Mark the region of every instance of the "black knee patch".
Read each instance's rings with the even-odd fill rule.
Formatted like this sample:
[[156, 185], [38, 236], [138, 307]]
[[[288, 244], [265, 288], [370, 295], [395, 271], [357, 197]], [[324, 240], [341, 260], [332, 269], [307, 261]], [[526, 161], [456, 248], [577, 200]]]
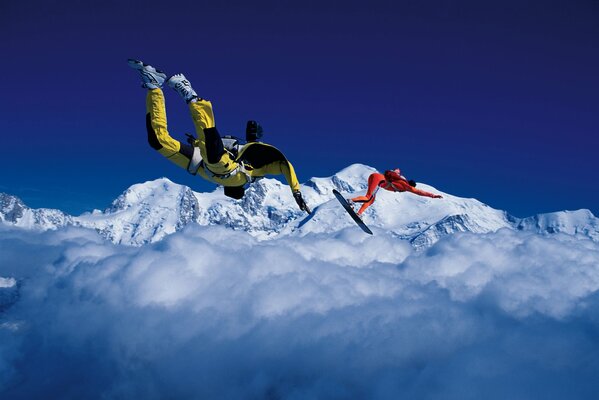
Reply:
[[146, 113], [146, 124], [148, 139], [148, 141], [151, 147], [156, 150], [160, 150], [163, 146], [160, 143], [153, 128], [152, 127], [151, 121], [151, 117], [150, 113]]
[[244, 195], [245, 190], [243, 186], [231, 187], [224, 186], [224, 194], [228, 197], [230, 197], [236, 199], [241, 199]]
[[221, 138], [216, 127], [204, 129], [207, 163], [213, 164], [218, 163], [225, 152], [223, 143]]

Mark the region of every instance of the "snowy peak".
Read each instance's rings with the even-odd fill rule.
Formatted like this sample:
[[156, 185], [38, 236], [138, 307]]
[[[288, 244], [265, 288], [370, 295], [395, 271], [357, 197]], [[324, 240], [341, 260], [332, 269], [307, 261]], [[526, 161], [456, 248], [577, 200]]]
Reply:
[[341, 192], [353, 193], [367, 189], [368, 176], [377, 171], [373, 168], [362, 164], [354, 164], [329, 177], [319, 178], [312, 178], [302, 185], [302, 191], [309, 203], [315, 203], [319, 204], [334, 197], [331, 190], [335, 189]]
[[[417, 247], [430, 245], [435, 242], [442, 236], [453, 233], [465, 231], [479, 233], [492, 232], [512, 225], [504, 211], [496, 210], [475, 199], [460, 198], [437, 190], [433, 187], [419, 183], [417, 187], [429, 192], [441, 194], [444, 199], [433, 199], [408, 193], [394, 193], [383, 190], [378, 190], [376, 202], [363, 214], [364, 221], [372, 228], [378, 228], [409, 240]], [[366, 193], [368, 178], [373, 172], [377, 172], [374, 168], [360, 164], [354, 164], [327, 178], [313, 178], [306, 183], [306, 194], [309, 204], [316, 204], [314, 215], [299, 228], [302, 234], [335, 231], [347, 226], [353, 226], [353, 222], [333, 197], [332, 190], [336, 189], [348, 198]]]
[[120, 212], [132, 207], [153, 207], [163, 205], [166, 207], [172, 207], [174, 203], [185, 197], [185, 192], [193, 193], [188, 187], [174, 183], [166, 178], [161, 178], [155, 180], [133, 185], [123, 192], [118, 198], [114, 200], [111, 206], [104, 211], [108, 213]]
[[19, 198], [4, 193], [0, 193], [0, 217], [3, 222], [15, 223], [23, 217], [24, 212], [27, 208], [23, 202]]
[[78, 225], [95, 229], [115, 243], [122, 243], [139, 245], [160, 240], [165, 236], [180, 230], [189, 223], [197, 220], [199, 208], [197, 200], [192, 190], [188, 187], [176, 184], [166, 178], [156, 180], [134, 185], [129, 188], [114, 201], [111, 206], [102, 213], [97, 211], [90, 214], [85, 214], [77, 218]]
[[[181, 230], [191, 223], [202, 225], [218, 225], [247, 232], [260, 240], [282, 235], [305, 235], [319, 233], [334, 233], [346, 228], [357, 229], [355, 224], [333, 196], [333, 188], [350, 198], [366, 193], [368, 178], [376, 169], [362, 164], [354, 164], [331, 176], [312, 178], [302, 186], [302, 193], [313, 212], [310, 216], [299, 210], [287, 185], [275, 179], [263, 178], [252, 184], [242, 200], [236, 200], [226, 197], [221, 186], [208, 193], [199, 193], [164, 178], [133, 185], [126, 190], [104, 211], [97, 210], [73, 218], [57, 210], [30, 209], [17, 197], [0, 194], [0, 223], [30, 229], [55, 229], [68, 224], [93, 229], [114, 243], [136, 245], [159, 241], [167, 235]], [[519, 220], [500, 210], [496, 210], [475, 199], [463, 198], [444, 193], [428, 185], [419, 183], [418, 188], [443, 195], [443, 199], [434, 199], [407, 193], [394, 193], [383, 190], [378, 191], [376, 201], [363, 215], [363, 219], [376, 234], [389, 234], [409, 242], [417, 249], [429, 247], [445, 236], [461, 232], [486, 233], [505, 228], [531, 231], [542, 234], [562, 233], [572, 235], [583, 235], [599, 242], [599, 221], [589, 210], [567, 211], [539, 215]]]
[[599, 241], [599, 221], [588, 208], [572, 211], [563, 211], [536, 215], [528, 218], [517, 220], [515, 224], [517, 229], [522, 230], [528, 230], [545, 234], [562, 233], [572, 235], [576, 235], [580, 234], [589, 237], [595, 241]]
[[29, 229], [40, 229], [42, 230], [55, 229], [72, 223], [72, 217], [58, 210], [41, 208], [42, 209], [33, 209], [26, 206], [22, 200], [15, 196], [9, 195], [4, 193], [0, 193], [0, 221], [6, 224]]
[[[461, 198], [444, 193], [428, 185], [421, 184], [417, 186], [428, 192], [441, 194], [444, 199], [434, 199], [407, 193], [395, 193], [383, 190], [378, 190], [376, 202], [363, 214], [363, 221], [374, 231], [390, 232], [400, 238], [408, 240], [417, 248], [430, 246], [443, 236], [459, 232], [485, 233], [512, 226], [505, 212], [491, 208], [475, 199]], [[314, 215], [299, 228], [301, 234], [328, 232], [355, 225], [351, 219], [339, 205], [337, 201], [328, 199], [315, 209]], [[365, 184], [361, 187], [359, 183], [350, 182], [353, 189], [361, 188], [353, 192], [340, 190], [345, 197], [353, 197], [366, 191]], [[373, 170], [364, 171], [365, 177], [363, 182], [367, 182], [367, 177]], [[334, 176], [329, 179], [329, 186], [334, 186]]]

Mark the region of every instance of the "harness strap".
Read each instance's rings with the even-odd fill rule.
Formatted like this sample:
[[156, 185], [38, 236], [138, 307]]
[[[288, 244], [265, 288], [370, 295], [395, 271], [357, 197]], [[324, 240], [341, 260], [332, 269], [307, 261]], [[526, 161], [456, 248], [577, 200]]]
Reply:
[[[210, 170], [202, 158], [199, 148], [193, 146], [193, 151], [192, 156], [188, 165], [187, 170], [191, 175], [197, 175], [198, 169], [203, 168], [208, 175], [214, 178], [215, 177], [221, 179], [226, 179], [239, 173], [243, 173], [246, 177], [248, 183], [252, 183], [257, 179], [252, 177], [251, 177], [242, 160], [237, 160], [237, 167], [229, 172], [225, 174], [219, 174], [214, 172]], [[233, 154], [227, 150], [226, 151], [233, 157]]]
[[226, 179], [237, 174], [240, 171], [241, 167], [239, 163], [236, 168], [225, 174], [219, 174], [214, 172], [210, 170], [204, 161], [202, 159], [200, 166], [200, 167], [204, 169], [208, 175], [214, 178], [215, 177], [222, 179]]
[[236, 168], [229, 172], [225, 174], [219, 174], [214, 172], [210, 170], [206, 164], [202, 160], [200, 167], [203, 167], [207, 174], [212, 177], [216, 177], [220, 179], [226, 179], [239, 173], [245, 174], [247, 183], [252, 183], [256, 180], [251, 177], [243, 162], [237, 159], [237, 164]]

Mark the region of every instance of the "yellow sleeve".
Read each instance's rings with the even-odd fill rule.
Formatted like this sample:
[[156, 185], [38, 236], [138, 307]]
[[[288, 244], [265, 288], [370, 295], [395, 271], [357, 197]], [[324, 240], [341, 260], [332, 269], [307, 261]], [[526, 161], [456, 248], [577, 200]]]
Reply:
[[284, 175], [285, 178], [292, 191], [300, 191], [300, 185], [293, 167], [291, 163], [286, 160], [281, 161], [276, 161], [259, 168], [250, 171], [250, 175], [254, 177], [261, 177], [267, 175]]

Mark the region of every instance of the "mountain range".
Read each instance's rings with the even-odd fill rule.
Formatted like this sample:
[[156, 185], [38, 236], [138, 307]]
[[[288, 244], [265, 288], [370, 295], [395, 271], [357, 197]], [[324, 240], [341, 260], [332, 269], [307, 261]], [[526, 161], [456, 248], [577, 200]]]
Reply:
[[[329, 177], [311, 179], [302, 185], [302, 193], [314, 212], [308, 215], [299, 210], [288, 187], [275, 179], [264, 178], [252, 184], [241, 201], [226, 197], [220, 187], [209, 193], [200, 193], [164, 178], [133, 185], [126, 190], [103, 211], [96, 210], [77, 216], [69, 215], [59, 210], [42, 208], [33, 210], [16, 197], [8, 194], [0, 194], [0, 220], [1, 224], [32, 230], [56, 229], [67, 226], [76, 226], [95, 230], [102, 236], [116, 244], [138, 246], [157, 241], [192, 224], [207, 225], [220, 225], [236, 230], [242, 230], [262, 240], [283, 236], [318, 234], [332, 234], [347, 228], [359, 229], [334, 198], [331, 190], [336, 189], [348, 197], [365, 193], [368, 176], [376, 169], [362, 164], [354, 164]], [[376, 202], [365, 212], [363, 220], [376, 233], [386, 232], [400, 239], [408, 241], [417, 249], [427, 248], [444, 236], [461, 232], [484, 233], [505, 229], [528, 231], [544, 235], [561, 234], [575, 235], [599, 241], [599, 220], [589, 210], [565, 211], [535, 215], [527, 218], [516, 218], [504, 211], [495, 209], [475, 199], [456, 197], [419, 182], [418, 188], [443, 195], [443, 199], [433, 199], [406, 193], [393, 193], [382, 190], [378, 192]]]

